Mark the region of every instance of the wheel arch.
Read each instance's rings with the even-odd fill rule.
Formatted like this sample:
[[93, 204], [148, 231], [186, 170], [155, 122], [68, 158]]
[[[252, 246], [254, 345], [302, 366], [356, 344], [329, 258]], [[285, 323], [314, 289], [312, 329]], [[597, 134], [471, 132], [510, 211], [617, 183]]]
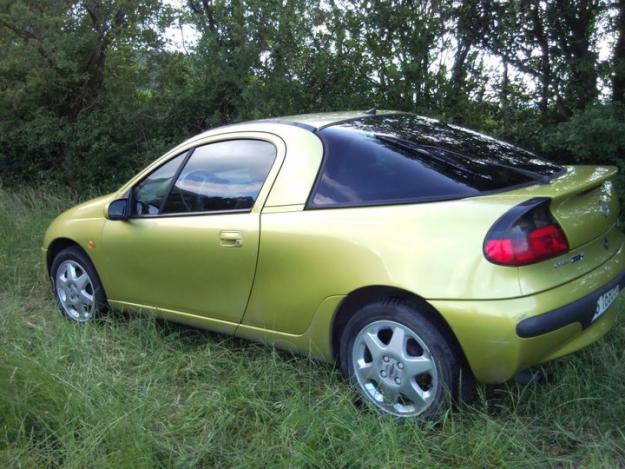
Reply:
[[373, 285], [359, 288], [349, 293], [340, 304], [333, 318], [331, 333], [331, 344], [333, 357], [338, 361], [340, 346], [340, 337], [345, 326], [350, 318], [362, 307], [373, 302], [391, 298], [399, 299], [423, 310], [447, 340], [461, 362], [466, 371], [473, 373], [461, 345], [449, 324], [441, 314], [422, 297], [410, 291], [395, 287], [380, 285]]
[[49, 245], [47, 251], [46, 265], [48, 274], [50, 274], [50, 270], [55, 257], [63, 250], [69, 247], [77, 246], [91, 261], [91, 258], [88, 254], [82, 247], [79, 243], [69, 238], [61, 237], [53, 240]]

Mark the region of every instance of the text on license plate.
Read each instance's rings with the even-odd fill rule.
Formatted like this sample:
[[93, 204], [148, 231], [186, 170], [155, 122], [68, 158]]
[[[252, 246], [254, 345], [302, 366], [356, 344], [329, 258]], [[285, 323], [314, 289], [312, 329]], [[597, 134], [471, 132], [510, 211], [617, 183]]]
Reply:
[[618, 285], [613, 288], [600, 296], [597, 301], [596, 310], [591, 322], [593, 322], [603, 315], [609, 308], [614, 302], [617, 298], [620, 292], [620, 287]]

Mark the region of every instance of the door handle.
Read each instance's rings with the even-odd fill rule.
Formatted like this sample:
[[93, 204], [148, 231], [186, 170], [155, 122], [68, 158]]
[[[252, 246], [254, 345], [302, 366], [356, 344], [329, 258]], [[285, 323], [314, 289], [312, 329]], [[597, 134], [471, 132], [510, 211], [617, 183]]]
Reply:
[[237, 231], [221, 231], [220, 234], [220, 245], [224, 247], [241, 247], [243, 244], [243, 240], [241, 232]]

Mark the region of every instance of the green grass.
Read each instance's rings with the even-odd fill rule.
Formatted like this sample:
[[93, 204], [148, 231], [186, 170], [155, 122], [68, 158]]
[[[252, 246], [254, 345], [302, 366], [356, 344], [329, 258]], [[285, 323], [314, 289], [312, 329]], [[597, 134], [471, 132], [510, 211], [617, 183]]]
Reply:
[[70, 197], [59, 197], [27, 191], [16, 194], [0, 190], [0, 467], [63, 466], [73, 467], [212, 466], [317, 466], [321, 467], [415, 465], [513, 466], [625, 465], [625, 330], [622, 318], [606, 339], [577, 354], [548, 365], [547, 371], [556, 377], [552, 384], [541, 386], [504, 385], [479, 387], [478, 400], [431, 423], [396, 421], [354, 406], [351, 391], [333, 367], [262, 346], [162, 322], [147, 316], [108, 315], [102, 322], [79, 327], [62, 319], [51, 300], [40, 273], [38, 245], [50, 219], [75, 201]]

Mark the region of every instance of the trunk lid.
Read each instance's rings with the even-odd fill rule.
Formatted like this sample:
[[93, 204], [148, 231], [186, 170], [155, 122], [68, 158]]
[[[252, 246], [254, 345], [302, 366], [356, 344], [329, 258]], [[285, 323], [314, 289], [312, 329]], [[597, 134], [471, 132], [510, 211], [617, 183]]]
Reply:
[[527, 295], [550, 289], [586, 275], [612, 258], [623, 245], [624, 237], [616, 228], [619, 215], [620, 205], [612, 179], [617, 173], [617, 168], [604, 166], [568, 166], [566, 174], [552, 180], [549, 184], [529, 187], [507, 193], [531, 197], [547, 197], [551, 199], [550, 211], [565, 232], [570, 246], [570, 252], [556, 258], [519, 268], [519, 281], [522, 294]]
[[613, 183], [610, 179], [617, 173], [617, 168], [599, 167], [592, 168], [584, 167], [573, 170], [569, 178], [565, 177], [561, 184], [554, 184], [554, 189], [560, 192], [552, 201], [552, 212], [554, 216], [560, 223], [566, 233], [571, 247], [575, 248], [583, 245], [605, 234], [616, 224], [619, 214], [619, 201]]
[[549, 184], [529, 187], [513, 192], [517, 194], [524, 194], [534, 197], [548, 197], [552, 200], [551, 205], [551, 212], [566, 233], [571, 249], [580, 247], [605, 234], [617, 223], [620, 209], [618, 197], [611, 179], [618, 173], [617, 167], [601, 166], [568, 166], [566, 174], [552, 180]]

